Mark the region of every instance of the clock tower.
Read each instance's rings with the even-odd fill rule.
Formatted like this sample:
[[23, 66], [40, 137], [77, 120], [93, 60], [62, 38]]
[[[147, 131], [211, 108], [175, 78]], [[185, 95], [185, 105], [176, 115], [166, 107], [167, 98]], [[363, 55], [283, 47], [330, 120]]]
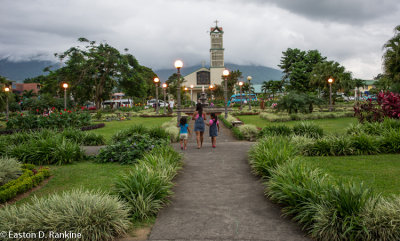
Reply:
[[211, 44], [210, 53], [210, 67], [213, 68], [224, 68], [224, 58], [223, 37], [223, 32], [224, 34], [222, 27], [218, 27], [218, 21], [215, 21], [216, 24], [214, 28], [213, 26], [210, 31]]

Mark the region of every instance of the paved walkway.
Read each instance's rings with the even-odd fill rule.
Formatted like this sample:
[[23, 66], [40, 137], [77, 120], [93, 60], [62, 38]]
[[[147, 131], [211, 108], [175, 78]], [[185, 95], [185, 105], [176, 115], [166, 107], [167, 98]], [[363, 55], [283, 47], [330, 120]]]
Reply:
[[[309, 240], [300, 229], [298, 225], [287, 219], [281, 217], [280, 207], [270, 202], [264, 195], [263, 186], [257, 177], [252, 175], [247, 159], [247, 152], [253, 143], [237, 141], [233, 138], [230, 131], [221, 124], [221, 130], [220, 135], [217, 139], [217, 148], [212, 149], [207, 127], [205, 134], [205, 142], [202, 149], [196, 149], [195, 134], [190, 138], [188, 148], [184, 153], [185, 157], [184, 161], [185, 165], [182, 171], [175, 180], [176, 184], [170, 206], [161, 210], [149, 236], [149, 240], [251, 240], [292, 241]], [[179, 150], [179, 144], [174, 146]]]

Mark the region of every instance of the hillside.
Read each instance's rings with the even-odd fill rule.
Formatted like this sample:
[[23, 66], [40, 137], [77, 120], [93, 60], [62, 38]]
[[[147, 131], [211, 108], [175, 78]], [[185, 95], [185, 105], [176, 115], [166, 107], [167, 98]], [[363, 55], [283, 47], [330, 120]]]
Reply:
[[[224, 65], [230, 70], [240, 70], [244, 76], [244, 80], [248, 75], [252, 76], [252, 84], [260, 84], [264, 81], [273, 80], [280, 80], [283, 73], [279, 70], [268, 67], [262, 66], [248, 65], [244, 65], [230, 64], [228, 63]], [[162, 69], [153, 71], [159, 76], [159, 78], [163, 81], [167, 80], [169, 76], [170, 76], [177, 71], [174, 69]], [[201, 64], [197, 66], [185, 67], [181, 69], [182, 75], [187, 75], [201, 68]]]
[[43, 70], [45, 68], [51, 65], [55, 64], [49, 61], [36, 61], [38, 60], [19, 62], [13, 62], [6, 60], [8, 59], [3, 59], [1, 60], [0, 61], [0, 75], [6, 77], [11, 80], [19, 82], [22, 82], [24, 79], [46, 74]]
[[[38, 60], [19, 62], [12, 62], [5, 59], [0, 60], [0, 75], [6, 77], [11, 80], [22, 82], [24, 79], [46, 74], [43, 70], [44, 68], [52, 65], [57, 67], [57, 63], [55, 63], [48, 61], [36, 61]], [[252, 83], [255, 84], [260, 84], [264, 81], [269, 80], [280, 80], [283, 73], [279, 70], [268, 67], [262, 66], [248, 65], [226, 64], [226, 68], [230, 70], [239, 70], [243, 73], [244, 79], [249, 75], [253, 76]], [[167, 69], [153, 70], [160, 78], [163, 81], [167, 80], [169, 76], [176, 72], [176, 70], [171, 68], [172, 69]], [[182, 74], [185, 75], [189, 74], [201, 68], [201, 65], [196, 66], [186, 67], [182, 68]]]

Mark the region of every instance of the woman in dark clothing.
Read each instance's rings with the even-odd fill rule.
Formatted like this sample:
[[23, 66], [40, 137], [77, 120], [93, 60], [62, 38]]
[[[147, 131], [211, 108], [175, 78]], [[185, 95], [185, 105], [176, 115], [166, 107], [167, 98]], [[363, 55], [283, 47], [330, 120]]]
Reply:
[[194, 113], [192, 117], [192, 120], [195, 120], [194, 129], [195, 133], [196, 133], [197, 147], [199, 150], [202, 146], [203, 142], [203, 137], [205, 129], [205, 125], [204, 121], [206, 120], [206, 115], [203, 111], [203, 108], [201, 103], [197, 103], [196, 107], [196, 111]]

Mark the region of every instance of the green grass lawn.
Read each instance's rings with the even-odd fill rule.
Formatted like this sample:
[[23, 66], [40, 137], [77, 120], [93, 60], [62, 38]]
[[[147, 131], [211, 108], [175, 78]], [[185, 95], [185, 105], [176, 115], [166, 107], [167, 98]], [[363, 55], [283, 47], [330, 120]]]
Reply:
[[[334, 134], [332, 133], [344, 134], [347, 127], [352, 123], [354, 124], [357, 123], [357, 119], [352, 117], [348, 117], [344, 118], [321, 119], [313, 120], [305, 120], [310, 121], [318, 125], [323, 128], [325, 133], [329, 133]], [[257, 115], [246, 115], [242, 116], [236, 116], [246, 124], [252, 124], [256, 126], [261, 128], [270, 125], [286, 125], [291, 127], [302, 121], [275, 122], [270, 122], [261, 118]]]
[[97, 129], [90, 131], [98, 134], [102, 134], [105, 137], [107, 141], [110, 139], [113, 134], [120, 130], [129, 128], [130, 127], [134, 125], [143, 125], [149, 127], [157, 126], [161, 126], [163, 123], [171, 120], [171, 117], [153, 117], [155, 118], [149, 117], [146, 118], [142, 117], [131, 117], [130, 120], [118, 121], [104, 122], [106, 127]]
[[363, 182], [377, 191], [382, 193], [383, 195], [400, 194], [400, 154], [386, 154], [384, 155], [349, 156], [331, 157], [302, 157], [303, 160], [315, 167], [319, 167], [336, 178], [340, 178], [351, 179], [357, 182]]
[[47, 184], [40, 189], [32, 193], [27, 197], [18, 201], [18, 204], [28, 202], [29, 202], [35, 194], [39, 197], [46, 196], [53, 193], [62, 193], [60, 192], [79, 188], [83, 188], [89, 190], [100, 190], [108, 193], [111, 189], [113, 181], [118, 175], [132, 168], [132, 165], [122, 165], [114, 163], [104, 163], [82, 162], [77, 163], [59, 166], [50, 166], [51, 173], [53, 177]]

